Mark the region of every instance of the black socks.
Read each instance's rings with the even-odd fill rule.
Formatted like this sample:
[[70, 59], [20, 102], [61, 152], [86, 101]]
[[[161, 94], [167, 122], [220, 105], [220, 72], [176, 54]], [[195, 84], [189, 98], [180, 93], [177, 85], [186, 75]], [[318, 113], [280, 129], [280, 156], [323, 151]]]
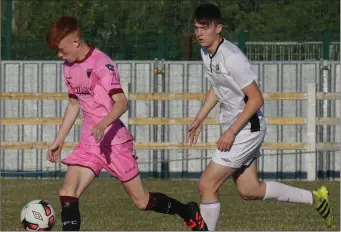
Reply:
[[65, 196], [60, 196], [61, 208], [61, 215], [62, 225], [63, 231], [79, 231], [80, 229], [81, 221], [79, 207], [79, 199], [75, 197]]
[[154, 193], [150, 192], [149, 195], [149, 201], [146, 210], [151, 210], [159, 213], [166, 214], [176, 214], [183, 218], [187, 217], [186, 216], [187, 206], [184, 204], [175, 199], [171, 198], [164, 194], [160, 193]]

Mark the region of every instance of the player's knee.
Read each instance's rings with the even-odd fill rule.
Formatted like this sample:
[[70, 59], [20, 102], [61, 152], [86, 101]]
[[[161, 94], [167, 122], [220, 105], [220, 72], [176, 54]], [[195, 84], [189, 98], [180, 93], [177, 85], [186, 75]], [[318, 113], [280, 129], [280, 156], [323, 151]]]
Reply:
[[63, 186], [60, 190], [59, 192], [59, 196], [68, 196], [75, 197], [79, 198], [79, 194], [78, 196], [76, 192], [74, 189], [68, 188]]
[[76, 192], [75, 197], [80, 198], [81, 195], [83, 191], [79, 190], [76, 190]]
[[261, 199], [261, 197], [259, 193], [259, 189], [257, 185], [251, 185], [247, 187], [238, 188], [239, 193], [241, 198], [244, 200], [256, 200]]
[[146, 193], [140, 196], [130, 196], [133, 202], [137, 207], [137, 208], [141, 210], [145, 210], [147, 207], [149, 200], [149, 194], [147, 191]]
[[205, 181], [201, 181], [199, 182], [198, 191], [201, 197], [208, 194], [212, 194], [216, 193], [217, 189], [215, 185], [211, 182]]
[[239, 190], [240, 197], [244, 200], [256, 200], [257, 198], [250, 190], [246, 189], [244, 190]]

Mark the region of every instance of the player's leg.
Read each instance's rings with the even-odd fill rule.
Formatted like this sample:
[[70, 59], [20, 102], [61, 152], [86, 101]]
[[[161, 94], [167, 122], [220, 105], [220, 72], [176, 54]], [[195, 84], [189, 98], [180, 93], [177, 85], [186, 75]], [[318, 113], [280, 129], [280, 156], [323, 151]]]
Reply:
[[[135, 205], [142, 210], [149, 210], [165, 214], [176, 214], [183, 218], [187, 222], [194, 221], [191, 225], [193, 230], [205, 230], [205, 224], [201, 217], [198, 205], [194, 203], [184, 204], [175, 199], [168, 196], [162, 193], [154, 192], [150, 192], [145, 188], [143, 183], [139, 174], [138, 164], [136, 158], [133, 154], [133, 141], [126, 142], [128, 143], [111, 146], [109, 151], [105, 148], [101, 149], [104, 153], [102, 157], [106, 157], [110, 156], [110, 159], [102, 159], [104, 169], [108, 171], [113, 176], [119, 179], [123, 186]], [[108, 164], [107, 160], [111, 160]]]
[[258, 181], [256, 164], [255, 160], [260, 156], [260, 147], [264, 139], [265, 135], [265, 131], [252, 132], [246, 131], [242, 131], [240, 137], [244, 139], [242, 139], [243, 143], [240, 144], [242, 149], [240, 149], [239, 163], [241, 164], [241, 168], [233, 175], [237, 188], [240, 194], [243, 199], [276, 199], [280, 201], [288, 201], [293, 202], [308, 203], [312, 204], [312, 195], [310, 191], [303, 190], [289, 186], [276, 182], [270, 181], [266, 183]]
[[[207, 225], [209, 231], [215, 231], [218, 220], [220, 213], [220, 203], [218, 191], [220, 187], [225, 181], [228, 177], [232, 175], [237, 170], [234, 168], [225, 166], [220, 164], [217, 156], [213, 156], [212, 160], [202, 174], [200, 178], [199, 184], [200, 204], [200, 210], [201, 214]], [[218, 150], [217, 153], [221, 153]]]
[[79, 208], [79, 198], [82, 193], [88, 186], [92, 182], [95, 177], [95, 175], [90, 169], [78, 166], [69, 166], [65, 178], [64, 183], [60, 191], [61, 215], [63, 231], [76, 231], [80, 230], [81, 220]]
[[209, 230], [215, 230], [218, 220], [220, 212], [220, 203], [218, 193], [219, 188], [228, 177], [233, 175], [253, 156], [252, 151], [248, 148], [248, 144], [256, 145], [259, 146], [264, 138], [259, 136], [259, 134], [264, 135], [260, 132], [252, 133], [249, 131], [245, 130], [238, 133], [230, 150], [223, 152], [218, 150], [212, 155], [212, 160], [200, 178], [199, 190], [201, 201], [200, 210]]
[[249, 166], [245, 166], [236, 172], [233, 176], [236, 186], [240, 194], [241, 198], [248, 200], [275, 200], [283, 202], [303, 203], [306, 204], [314, 205], [317, 210], [323, 218], [327, 219], [327, 225], [330, 226], [333, 222], [333, 218], [331, 214], [331, 209], [329, 205], [328, 190], [324, 187], [321, 188], [312, 192], [310, 191], [298, 188], [273, 181], [269, 181], [263, 182], [258, 180], [257, 175], [257, 171], [256, 162], [254, 159]]
[[186, 205], [182, 204], [176, 200], [169, 197], [161, 193], [154, 193], [150, 192], [145, 188], [140, 176], [139, 174], [131, 180], [126, 181], [122, 181], [122, 184], [127, 193], [130, 197], [135, 205], [141, 210], [152, 210], [160, 213], [169, 214], [175, 214], [180, 211], [184, 211]]
[[283, 184], [278, 182], [272, 181], [263, 182], [258, 180], [257, 173], [256, 160], [253, 160], [251, 164], [240, 169], [233, 176], [236, 186], [239, 192], [242, 199], [249, 200], [276, 199], [275, 200], [286, 202], [292, 202], [301, 203], [312, 204], [313, 200], [312, 193], [309, 191], [297, 188]]
[[122, 183], [126, 191], [131, 198], [134, 203], [140, 210], [153, 211], [159, 213], [165, 214], [178, 215], [183, 218], [185, 222], [188, 222], [190, 227], [194, 230], [206, 230], [204, 222], [201, 218], [199, 209], [198, 205], [192, 202], [188, 204], [184, 204], [179, 201], [164, 194], [159, 192], [149, 192], [145, 187], [141, 179], [140, 175], [139, 175], [130, 180]]
[[79, 198], [86, 189], [91, 183], [102, 168], [101, 166], [91, 160], [91, 155], [85, 152], [83, 146], [78, 146], [70, 155], [65, 158], [62, 162], [68, 166], [63, 185], [60, 190], [61, 216], [63, 231], [79, 231], [81, 224], [81, 218], [79, 208]]

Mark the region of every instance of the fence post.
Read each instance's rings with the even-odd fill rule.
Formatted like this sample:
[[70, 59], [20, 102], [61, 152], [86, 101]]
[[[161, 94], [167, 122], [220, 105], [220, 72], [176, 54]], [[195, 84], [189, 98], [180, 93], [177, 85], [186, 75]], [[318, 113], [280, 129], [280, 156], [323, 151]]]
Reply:
[[157, 58], [161, 60], [162, 59], [167, 59], [167, 49], [166, 45], [165, 36], [164, 32], [160, 32], [162, 33], [159, 33], [158, 41], [158, 45]]
[[238, 38], [238, 46], [245, 55], [246, 53], [246, 36], [247, 32], [245, 31], [243, 31], [239, 33]]
[[[120, 118], [121, 121], [125, 124], [128, 129], [129, 125], [129, 103], [128, 105], [128, 109]], [[122, 85], [122, 89], [124, 92], [128, 100], [129, 98], [130, 87], [130, 83], [125, 84], [127, 85]]]
[[[166, 151], [162, 149], [161, 152], [161, 179], [168, 179], [170, 175], [169, 170], [169, 151]], [[166, 87], [166, 79], [165, 70], [166, 72], [165, 65], [165, 60], [163, 59], [160, 61], [162, 62], [158, 64], [158, 69], [159, 75], [161, 79], [161, 92], [167, 92]], [[164, 125], [161, 125], [161, 132], [160, 139], [161, 137], [161, 142], [166, 142], [166, 135], [167, 133], [166, 128], [168, 128]], [[161, 101], [161, 117], [164, 118], [166, 117], [166, 105], [166, 101]]]
[[[155, 59], [155, 61], [153, 69], [153, 82], [152, 80], [153, 88], [153, 93], [155, 93], [159, 92], [158, 89], [159, 84], [158, 71], [159, 70], [158, 67], [159, 63], [158, 59]], [[158, 162], [159, 164], [158, 157], [158, 150], [152, 150], [152, 176], [153, 178], [157, 178], [159, 177], [158, 168]], [[153, 105], [152, 116], [154, 118], [158, 118], [159, 111], [158, 104], [159, 106], [159, 101], [157, 100], [153, 100], [152, 107]], [[154, 125], [152, 126], [153, 134], [153, 142], [158, 142], [158, 125]]]
[[307, 180], [312, 181], [316, 180], [316, 172], [317, 174], [316, 165], [316, 84], [314, 83], [309, 83], [308, 86], [307, 111], [307, 129], [308, 149], [309, 153], [304, 157], [306, 157], [307, 169]]
[[323, 48], [323, 60], [329, 60], [330, 56], [330, 50], [331, 36], [331, 32], [328, 30], [326, 30], [322, 32]]
[[[321, 67], [320, 80], [320, 86], [321, 84], [320, 91], [323, 92], [331, 92], [331, 88], [332, 82], [331, 74], [330, 72], [331, 68], [329, 63], [330, 57], [331, 32], [329, 30], [325, 30], [322, 34], [323, 42], [323, 58]], [[329, 151], [320, 151], [318, 154], [318, 167], [317, 165], [318, 173], [318, 177], [328, 177], [328, 173], [330, 169], [330, 159], [331, 159]], [[319, 142], [331, 142], [331, 125], [324, 125], [319, 127], [317, 133], [319, 136]], [[331, 100], [324, 100], [319, 102], [319, 106], [320, 112], [319, 117], [331, 117]], [[324, 169], [323, 163], [326, 163], [326, 172], [323, 171]]]
[[183, 56], [183, 60], [191, 60], [192, 58], [192, 50], [193, 46], [192, 42], [193, 38], [192, 34], [184, 34], [183, 39], [183, 46], [182, 50]]

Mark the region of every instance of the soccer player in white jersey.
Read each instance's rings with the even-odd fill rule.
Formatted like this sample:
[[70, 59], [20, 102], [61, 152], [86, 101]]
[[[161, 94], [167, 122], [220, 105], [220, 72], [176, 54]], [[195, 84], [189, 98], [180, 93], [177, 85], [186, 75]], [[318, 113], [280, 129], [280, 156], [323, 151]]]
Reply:
[[209, 230], [215, 230], [220, 212], [220, 203], [218, 193], [220, 187], [228, 177], [232, 176], [242, 199], [249, 200], [264, 200], [271, 199], [284, 202], [291, 202], [309, 204], [313, 205], [321, 216], [326, 220], [328, 226], [333, 225], [333, 218], [329, 201], [328, 189], [324, 186], [312, 191], [292, 187], [278, 182], [270, 181], [263, 182], [258, 180], [257, 173], [256, 159], [260, 156], [260, 148], [266, 133], [266, 124], [261, 110], [264, 100], [256, 82], [257, 77], [246, 57], [238, 47], [224, 38], [220, 34], [223, 28], [221, 13], [219, 8], [212, 4], [202, 4], [196, 8], [193, 17], [193, 21], [195, 29], [195, 34], [201, 46], [201, 55], [203, 60], [205, 76], [211, 85], [203, 105], [192, 123], [189, 127], [186, 142], [192, 144], [196, 143], [202, 127], [202, 123], [212, 109], [219, 103], [220, 111], [220, 122], [224, 132], [216, 142], [217, 151], [212, 155], [212, 159], [201, 176], [199, 184], [200, 203], [200, 210]]

